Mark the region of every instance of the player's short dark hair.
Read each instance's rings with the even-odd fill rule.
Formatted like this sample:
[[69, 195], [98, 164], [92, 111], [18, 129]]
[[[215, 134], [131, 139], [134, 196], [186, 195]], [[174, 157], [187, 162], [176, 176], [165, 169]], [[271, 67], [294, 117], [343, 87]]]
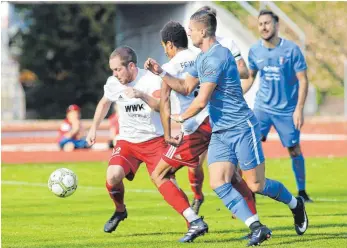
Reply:
[[210, 12], [217, 17], [217, 13], [216, 9], [206, 5], [207, 6], [204, 6], [198, 9], [197, 12], [201, 11], [205, 11]]
[[198, 11], [193, 14], [190, 19], [203, 24], [206, 28], [208, 38], [209, 37], [215, 36], [215, 34], [217, 26], [217, 22], [216, 17], [213, 13], [208, 11], [202, 10], [203, 11]]
[[160, 32], [161, 36], [161, 40], [166, 44], [169, 41], [173, 43], [175, 47], [180, 48], [187, 48], [188, 46], [188, 38], [185, 30], [183, 26], [178, 22], [173, 21], [169, 21], [169, 22], [165, 24], [163, 28]]
[[123, 66], [127, 66], [130, 62], [134, 62], [132, 63], [137, 64], [137, 56], [135, 52], [131, 47], [127, 46], [123, 46], [116, 48], [111, 54], [109, 59], [112, 59], [118, 56], [121, 60], [121, 62]]
[[274, 13], [270, 10], [265, 9], [261, 10], [258, 16], [258, 20], [260, 16], [265, 15], [270, 15], [275, 22], [276, 23], [280, 22], [279, 21], [279, 17]]

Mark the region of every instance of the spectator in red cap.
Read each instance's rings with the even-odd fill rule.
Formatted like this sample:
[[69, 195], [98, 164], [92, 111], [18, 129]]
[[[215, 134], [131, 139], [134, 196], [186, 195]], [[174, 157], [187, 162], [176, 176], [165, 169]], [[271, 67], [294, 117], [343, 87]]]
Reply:
[[68, 152], [75, 150], [73, 149], [78, 149], [89, 148], [89, 147], [85, 139], [81, 134], [83, 132], [81, 123], [80, 118], [81, 118], [80, 111], [80, 107], [75, 104], [68, 106], [66, 113], [66, 117], [60, 127], [59, 131], [59, 135], [58, 142], [61, 149]]

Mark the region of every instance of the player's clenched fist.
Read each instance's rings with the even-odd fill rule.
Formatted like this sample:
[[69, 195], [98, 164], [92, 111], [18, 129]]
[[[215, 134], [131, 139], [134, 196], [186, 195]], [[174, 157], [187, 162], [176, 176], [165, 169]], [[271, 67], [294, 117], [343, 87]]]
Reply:
[[93, 146], [91, 145], [95, 144], [96, 136], [96, 131], [92, 129], [90, 129], [86, 138], [86, 140], [89, 146]]
[[145, 69], [151, 71], [153, 74], [158, 75], [162, 73], [163, 71], [163, 70], [160, 66], [158, 62], [151, 58], [148, 58], [145, 63], [144, 66]]
[[125, 95], [126, 93], [127, 97], [132, 98], [141, 98], [142, 94], [142, 92], [131, 87], [129, 87], [125, 90]]

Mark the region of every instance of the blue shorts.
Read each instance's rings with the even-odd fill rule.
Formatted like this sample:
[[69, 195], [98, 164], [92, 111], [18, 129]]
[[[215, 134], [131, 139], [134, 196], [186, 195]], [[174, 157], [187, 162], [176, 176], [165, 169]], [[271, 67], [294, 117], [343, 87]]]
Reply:
[[89, 148], [88, 144], [85, 138], [79, 139], [79, 140], [68, 138], [64, 138], [60, 140], [59, 145], [62, 150], [64, 146], [64, 145], [71, 142], [72, 143], [74, 144], [76, 150], [77, 149]]
[[239, 165], [242, 170], [249, 170], [254, 168], [258, 165], [264, 162], [265, 159], [261, 144], [261, 135], [259, 125], [254, 115], [251, 118], [247, 120], [248, 128], [239, 129], [235, 128], [214, 132], [212, 134], [210, 143], [208, 149], [208, 163], [209, 165], [216, 162], [230, 162], [236, 166]]
[[265, 112], [258, 109], [254, 109], [254, 113], [259, 121], [260, 126], [261, 134], [266, 138], [269, 132], [272, 125], [273, 125], [279, 135], [281, 142], [284, 147], [292, 147], [300, 143], [300, 131], [295, 128], [292, 116], [288, 116], [276, 115]]

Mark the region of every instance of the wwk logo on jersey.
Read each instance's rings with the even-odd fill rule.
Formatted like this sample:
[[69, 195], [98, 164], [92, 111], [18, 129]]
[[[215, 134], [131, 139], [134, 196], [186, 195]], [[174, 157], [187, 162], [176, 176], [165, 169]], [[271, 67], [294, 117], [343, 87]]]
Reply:
[[138, 111], [145, 110], [144, 108], [144, 104], [136, 104], [132, 105], [129, 105], [125, 106], [125, 111], [128, 112], [134, 112]]

